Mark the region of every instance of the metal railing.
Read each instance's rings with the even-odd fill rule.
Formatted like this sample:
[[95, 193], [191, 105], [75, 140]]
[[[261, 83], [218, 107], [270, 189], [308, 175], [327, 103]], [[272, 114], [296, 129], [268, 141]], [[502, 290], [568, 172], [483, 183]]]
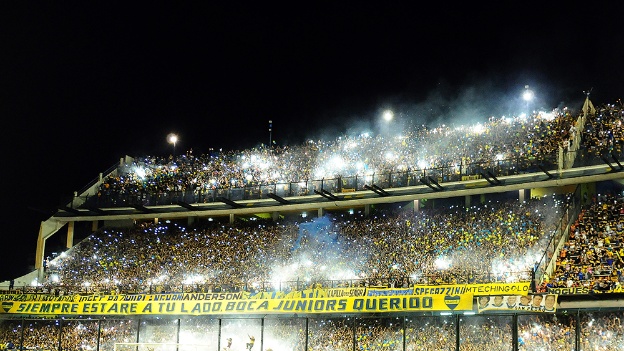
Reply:
[[204, 292], [216, 293], [227, 292], [231, 293], [238, 292], [278, 291], [282, 292], [299, 291], [313, 287], [332, 288], [372, 287], [383, 288], [408, 288], [417, 285], [473, 284], [504, 282], [528, 282], [531, 278], [531, 271], [513, 272], [500, 272], [496, 273], [486, 272], [448, 272], [441, 269], [439, 273], [422, 275], [416, 278], [407, 276], [389, 277], [384, 277], [368, 279], [318, 280], [312, 281], [298, 280], [275, 283], [271, 282], [264, 282], [240, 284], [216, 283], [168, 284], [102, 284], [84, 285], [46, 284], [33, 286], [29, 285], [16, 286], [11, 290], [0, 290], [0, 293], [37, 294], [67, 295], [76, 294], [111, 293], [117, 293], [136, 294]]
[[180, 202], [194, 204], [216, 202], [223, 198], [233, 201], [247, 200], [268, 199], [270, 193], [282, 197], [289, 197], [311, 195], [324, 191], [336, 194], [367, 190], [367, 186], [374, 185], [384, 189], [423, 185], [421, 179], [432, 179], [439, 183], [453, 182], [480, 179], [486, 174], [493, 174], [497, 177], [529, 173], [552, 172], [559, 169], [558, 155], [551, 155], [540, 159], [526, 158], [518, 158], [460, 164], [450, 164], [430, 168], [367, 174], [360, 174], [313, 180], [303, 180], [281, 183], [254, 185], [242, 187], [212, 188], [198, 187], [183, 191], [156, 191], [140, 189], [101, 189], [100, 194], [84, 195], [75, 203], [83, 203], [82, 208], [109, 208], [131, 206], [139, 206], [172, 205]]

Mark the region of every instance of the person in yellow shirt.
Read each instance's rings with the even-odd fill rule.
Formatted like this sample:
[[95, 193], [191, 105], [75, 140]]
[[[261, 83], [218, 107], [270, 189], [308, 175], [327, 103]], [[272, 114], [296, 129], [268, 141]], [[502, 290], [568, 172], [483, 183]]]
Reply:
[[249, 339], [249, 341], [246, 345], [246, 349], [248, 350], [252, 350], [255, 343], [255, 337], [252, 335], [248, 335]]

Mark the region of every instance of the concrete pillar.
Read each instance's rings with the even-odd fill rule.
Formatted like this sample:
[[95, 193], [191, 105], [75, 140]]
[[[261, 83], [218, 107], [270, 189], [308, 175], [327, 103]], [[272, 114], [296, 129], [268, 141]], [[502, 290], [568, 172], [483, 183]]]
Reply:
[[191, 216], [187, 217], [187, 225], [191, 226], [192, 225], [195, 223], [196, 217], [194, 216]]
[[232, 212], [229, 216], [229, 222], [230, 224], [234, 224], [235, 218], [234, 214]]
[[69, 222], [68, 223], [67, 237], [66, 244], [66, 248], [70, 248], [73, 247], [73, 243], [75, 222], [73, 221], [71, 221]]
[[365, 217], [368, 217], [370, 214], [370, 204], [365, 204], [364, 209], [365, 213]]
[[43, 221], [40, 227], [40, 229], [37, 244], [36, 254], [35, 261], [35, 268], [37, 269], [41, 269], [43, 268], [43, 264], [45, 249], [45, 240], [43, 236]]
[[94, 232], [98, 230], [98, 226], [99, 222], [97, 220], [93, 220], [95, 221], [92, 221], [92, 225], [91, 228], [92, 232]]
[[317, 212], [317, 217], [321, 218], [322, 217], [324, 216], [324, 210], [323, 208], [319, 208]]
[[275, 222], [279, 220], [279, 212], [275, 211], [273, 212], [272, 213], [272, 220]]
[[414, 207], [414, 212], [419, 212], [420, 210], [420, 201], [417, 199], [412, 201], [414, 201], [413, 205], [414, 203], [413, 209]]
[[471, 195], [466, 195], [465, 198], [465, 207], [468, 208], [471, 206]]
[[521, 202], [521, 203], [525, 201], [525, 193], [526, 193], [525, 189], [519, 189], [519, 202]]

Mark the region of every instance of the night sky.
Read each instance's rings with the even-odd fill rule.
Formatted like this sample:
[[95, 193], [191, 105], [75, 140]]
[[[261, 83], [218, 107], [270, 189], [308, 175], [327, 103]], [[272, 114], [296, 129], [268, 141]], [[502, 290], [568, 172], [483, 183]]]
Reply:
[[254, 2], [230, 5], [150, 4], [129, 6], [126, 2], [101, 3], [15, 2], [0, 3], [1, 30], [0, 83], [4, 162], [1, 223], [2, 249], [1, 281], [27, 273], [33, 267], [39, 223], [52, 215], [62, 200], [91, 181], [125, 155], [137, 156], [152, 155], [165, 156], [173, 152], [165, 137], [171, 132], [179, 134], [178, 153], [192, 149], [197, 155], [210, 149], [248, 149], [269, 141], [268, 120], [274, 120], [272, 138], [280, 145], [295, 145], [308, 138], [334, 137], [355, 128], [374, 126], [384, 109], [392, 109], [399, 120], [415, 123], [476, 119], [517, 112], [520, 95], [526, 84], [536, 93], [535, 107], [552, 108], [566, 106], [579, 109], [589, 89], [594, 104], [616, 103], [624, 92], [623, 5], [615, 1], [607, 7], [585, 2], [559, 5], [524, 2], [461, 5], [442, 3], [397, 2], [393, 5], [367, 2], [290, 2], [291, 6]]

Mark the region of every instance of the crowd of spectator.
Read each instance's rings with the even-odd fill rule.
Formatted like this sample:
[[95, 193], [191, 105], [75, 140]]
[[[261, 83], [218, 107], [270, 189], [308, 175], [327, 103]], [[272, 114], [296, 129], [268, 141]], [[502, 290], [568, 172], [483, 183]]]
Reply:
[[[549, 197], [525, 201], [487, 201], [474, 206], [441, 206], [414, 211], [407, 209], [380, 210], [367, 217], [361, 213], [330, 215], [315, 219], [277, 222], [260, 220], [224, 225], [215, 221], [187, 227], [174, 223], [141, 223], [130, 229], [102, 229], [47, 264], [44, 288], [59, 295], [79, 292], [111, 292], [220, 291], [294, 290], [321, 284], [335, 286], [357, 285], [403, 287], [421, 283], [427, 284], [526, 281], [552, 238], [566, 199]], [[113, 199], [150, 193], [197, 192], [281, 183], [299, 183], [314, 179], [408, 171], [449, 167], [459, 177], [476, 161], [493, 168], [500, 160], [518, 158], [533, 160], [552, 156], [562, 147], [567, 150], [577, 131], [574, 127], [578, 116], [564, 109], [528, 117], [494, 118], [471, 127], [445, 125], [405, 129], [399, 136], [361, 134], [341, 137], [331, 141], [309, 140], [301, 145], [214, 152], [195, 156], [192, 151], [175, 158], [142, 157], [120, 168], [116, 176], [104, 179], [97, 197]], [[149, 320], [6, 320], [0, 321], [0, 346], [20, 341], [28, 349], [96, 350], [112, 350], [114, 343], [147, 342], [163, 343], [190, 342], [227, 345], [227, 337], [234, 338], [234, 345], [242, 345], [249, 336], [263, 333], [262, 326], [254, 321], [230, 320], [221, 325], [211, 318]], [[624, 199], [609, 194], [598, 196], [585, 207], [572, 227], [564, 247], [557, 253], [555, 273], [545, 278], [541, 289], [560, 287], [584, 287], [596, 291], [621, 287], [624, 252]], [[454, 319], [415, 317], [403, 325], [400, 318], [352, 319], [310, 319], [308, 350], [403, 350], [455, 350], [457, 330]], [[583, 349], [602, 350], [622, 349], [624, 332], [619, 313], [583, 314], [578, 331], [575, 316], [547, 315], [518, 315], [518, 350], [551, 350], [572, 349], [578, 332]], [[459, 318], [459, 350], [509, 350], [513, 343], [510, 316], [475, 316]], [[624, 137], [621, 106], [607, 105], [599, 109], [598, 117], [588, 119], [581, 134], [585, 153], [620, 152]], [[304, 351], [307, 340], [301, 320], [267, 320], [264, 331], [264, 349]], [[170, 332], [180, 327], [180, 339]]]
[[[116, 175], [104, 180], [94, 201], [107, 205], [124, 204], [128, 201], [147, 203], [148, 194], [166, 194], [176, 192], [193, 193], [198, 202], [210, 200], [202, 196], [216, 189], [248, 188], [272, 184], [296, 184], [297, 191], [289, 190], [289, 195], [312, 194], [308, 182], [314, 180], [358, 177], [366, 183], [372, 182], [375, 176], [428, 170], [434, 175], [439, 168], [447, 171], [437, 175], [441, 181], [460, 180], [462, 175], [471, 175], [479, 169], [493, 169], [498, 175], [515, 174], [537, 160], [556, 160], [560, 146], [567, 149], [579, 116], [568, 109], [557, 109], [550, 112], [541, 112], [528, 116], [494, 118], [472, 125], [407, 126], [399, 135], [362, 133], [357, 135], [343, 135], [331, 140], [310, 140], [298, 145], [253, 148], [244, 150], [222, 150], [196, 155], [191, 150], [177, 157], [136, 157], [132, 163], [120, 166]], [[501, 167], [503, 160], [514, 160]], [[346, 188], [355, 186], [345, 183]]]
[[[409, 351], [454, 350], [457, 340], [456, 317], [437, 317], [410, 317], [404, 321], [399, 317], [375, 318], [357, 318], [349, 317], [329, 319], [313, 318], [309, 320], [308, 350], [338, 350], [351, 351], [355, 342], [357, 350], [403, 350], [403, 343]], [[74, 351], [95, 350], [99, 341], [99, 350], [112, 350], [115, 343], [136, 343], [138, 334], [141, 343], [175, 343], [178, 319], [154, 321], [118, 320], [99, 320], [66, 321], [0, 321], [0, 342], [5, 346], [7, 341], [16, 346], [24, 335], [23, 347], [33, 350], [58, 350], [59, 340], [63, 350]], [[573, 350], [578, 332], [581, 350], [594, 350], [603, 351], [620, 350], [624, 344], [624, 326], [621, 312], [592, 312], [575, 315], [518, 315], [518, 350], [542, 350], [546, 351]], [[298, 319], [265, 319], [264, 333], [259, 320], [249, 319], [223, 320], [220, 333], [218, 320], [207, 318], [187, 318], [179, 321], [179, 343], [189, 345], [178, 349], [182, 351], [195, 351], [199, 345], [204, 345], [202, 350], [215, 350], [219, 340], [222, 348], [228, 344], [228, 339], [234, 339], [231, 350], [242, 350], [250, 335], [262, 335], [263, 349], [298, 351], [304, 351], [306, 343], [305, 321]], [[508, 350], [512, 348], [512, 320], [510, 316], [464, 316], [459, 319], [459, 350]], [[151, 345], [153, 351], [167, 351], [163, 346]], [[123, 351], [136, 348], [118, 346], [118, 350]]]
[[458, 283], [526, 281], [531, 279], [531, 271], [551, 238], [566, 198], [550, 196], [521, 202], [517, 200], [489, 201], [469, 207], [450, 205], [425, 208], [415, 212], [411, 209], [379, 210], [367, 217], [360, 213], [331, 215], [307, 220], [301, 218], [281, 221], [242, 221], [229, 225], [213, 222], [205, 222], [193, 227], [185, 227], [176, 223], [163, 224], [143, 223], [128, 229], [102, 229], [50, 262], [46, 271], [45, 286], [65, 289], [65, 293], [80, 291], [158, 292], [200, 288], [250, 291], [254, 289], [300, 289], [316, 284], [332, 287], [356, 285], [406, 287], [419, 283]]
[[35, 350], [58, 350], [60, 345], [62, 350], [79, 351], [95, 350], [99, 342], [100, 350], [113, 350], [114, 344], [118, 342], [136, 342], [137, 321], [129, 320], [103, 320], [100, 326], [97, 320], [62, 321], [56, 320], [2, 320], [0, 324], [0, 348], [14, 349], [21, 345], [24, 349]]
[[[230, 339], [230, 350], [244, 350], [250, 336], [258, 335], [254, 351], [262, 343], [264, 350], [285, 351], [305, 351], [306, 339], [306, 322], [301, 319], [265, 319], [263, 332], [259, 319], [223, 320], [220, 332], [218, 320], [206, 318], [187, 318], [182, 320], [170, 319], [142, 321], [132, 320], [102, 320], [100, 329], [98, 320], [87, 321], [4, 321], [0, 323], [0, 343], [5, 346], [8, 341], [16, 347], [20, 344], [23, 336], [23, 347], [33, 350], [58, 350], [60, 337], [61, 350], [76, 351], [96, 350], [99, 341], [99, 350], [113, 350], [115, 343], [175, 343], [179, 333], [180, 351], [215, 350], [219, 343], [224, 350]], [[369, 318], [310, 318], [308, 325], [308, 350], [352, 351], [355, 343], [356, 350], [376, 351], [402, 350], [419, 351], [442, 350], [454, 351], [458, 340], [461, 351], [490, 350], [512, 350], [512, 316], [499, 316], [463, 316], [457, 320], [452, 316], [403, 318], [399, 317]], [[578, 341], [582, 350], [608, 351], [621, 349], [624, 344], [624, 325], [621, 320], [624, 315], [620, 312], [590, 312], [577, 315], [545, 314], [518, 314], [518, 351], [540, 350], [549, 351], [574, 350], [578, 333]], [[119, 351], [136, 350], [136, 346], [126, 345], [116, 345]], [[166, 346], [149, 345], [151, 351], [168, 351]], [[145, 345], [138, 351], [148, 351]]]
[[[525, 201], [491, 201], [467, 208], [460, 206], [437, 207], [416, 212], [407, 209], [381, 210], [368, 218], [361, 214], [330, 216], [303, 221], [285, 222], [241, 222], [230, 225], [207, 222], [193, 229], [173, 224], [141, 224], [129, 229], [102, 229], [49, 263], [46, 284], [57, 289], [62, 285], [65, 293], [74, 293], [73, 288], [104, 292], [112, 286], [119, 291], [146, 291], [146, 284], [173, 291], [185, 284], [213, 288], [252, 288], [262, 286], [263, 282], [275, 282], [275, 276], [290, 272], [284, 279], [300, 280], [307, 285], [338, 277], [341, 283], [353, 278], [377, 286], [389, 281], [394, 286], [408, 286], [415, 283], [513, 281], [530, 279], [528, 271], [548, 240], [553, 229], [551, 225], [565, 202], [556, 196]], [[399, 322], [380, 324], [370, 320], [357, 328], [355, 340], [338, 336], [352, 334], [352, 323], [335, 328], [331, 322], [313, 324], [323, 332], [310, 333], [309, 349], [351, 350], [354, 342], [361, 350], [393, 350], [403, 348], [403, 335]], [[91, 349], [98, 338], [91, 338], [98, 325], [94, 322], [72, 321], [62, 323], [62, 349]], [[29, 325], [23, 334], [26, 343], [54, 349], [58, 344], [59, 322], [37, 322]], [[105, 325], [100, 339], [101, 345], [110, 345], [115, 342], [133, 342], [137, 339], [131, 335], [136, 321], [118, 322], [120, 325]], [[140, 328], [143, 334], [141, 342], [173, 342], [171, 330], [176, 322], [162, 320], [162, 325], [147, 321]], [[414, 326], [406, 331], [406, 344], [423, 351], [432, 341]], [[225, 323], [223, 335], [238, 335], [237, 330], [251, 330], [250, 325], [229, 325]], [[303, 350], [302, 336], [301, 331], [287, 337], [295, 350]], [[189, 320], [185, 335], [206, 335], [193, 331], [193, 322]], [[455, 339], [447, 336], [434, 342], [454, 345]], [[465, 344], [482, 345], [484, 341], [477, 341], [473, 335]], [[50, 338], [50, 345], [33, 341]], [[13, 340], [22, 333], [13, 328]], [[440, 265], [440, 258], [445, 258], [447, 265]], [[279, 336], [267, 336], [268, 343]], [[109, 340], [107, 331], [114, 332]]]
[[615, 350], [620, 350], [624, 348], [624, 325], [621, 318], [624, 317], [621, 313], [592, 313], [583, 315], [580, 322], [581, 330], [580, 344], [583, 350], [596, 350], [600, 351]]
[[[518, 316], [518, 350], [526, 351], [535, 350], [553, 351], [556, 350], [575, 350], [574, 346], [576, 341], [576, 315], [568, 315], [535, 314], [533, 315], [522, 315]], [[593, 348], [583, 348], [583, 350], [593, 350]]]
[[556, 268], [552, 277], [546, 277], [543, 284], [545, 288], [584, 288], [588, 291], [602, 292], [621, 289], [624, 278], [623, 274], [624, 264], [624, 197], [610, 193], [599, 195], [590, 200], [588, 204], [583, 207], [575, 222], [570, 227], [570, 235], [556, 258]]
[[585, 128], [582, 132], [582, 141], [584, 153], [594, 156], [613, 153], [617, 155], [621, 155], [623, 150], [622, 147], [624, 144], [624, 127], [621, 125], [624, 120], [624, 109], [620, 100], [617, 104], [607, 104], [597, 109], [596, 116], [587, 120], [585, 124]]

